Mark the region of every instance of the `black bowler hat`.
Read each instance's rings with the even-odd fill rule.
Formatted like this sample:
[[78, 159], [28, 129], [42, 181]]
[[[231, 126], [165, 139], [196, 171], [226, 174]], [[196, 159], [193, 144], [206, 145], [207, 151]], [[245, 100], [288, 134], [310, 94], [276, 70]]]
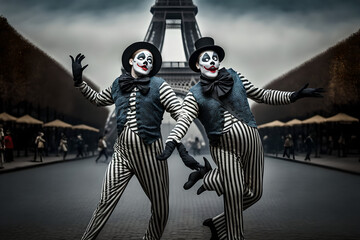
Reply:
[[208, 50], [212, 50], [218, 54], [219, 59], [220, 63], [224, 58], [225, 54], [224, 50], [220, 46], [214, 45], [214, 39], [210, 37], [204, 37], [199, 39], [195, 42], [195, 44], [196, 50], [192, 53], [189, 59], [189, 66], [192, 70], [196, 72], [200, 72], [200, 69], [197, 68], [196, 65], [199, 55], [203, 52]]
[[122, 64], [125, 70], [129, 73], [131, 73], [131, 67], [133, 67], [129, 64], [129, 60], [136, 51], [140, 49], [145, 49], [151, 52], [153, 56], [153, 69], [150, 71], [149, 76], [153, 76], [160, 70], [162, 63], [162, 59], [161, 54], [157, 47], [150, 43], [146, 42], [135, 42], [126, 48], [123, 53], [122, 58]]

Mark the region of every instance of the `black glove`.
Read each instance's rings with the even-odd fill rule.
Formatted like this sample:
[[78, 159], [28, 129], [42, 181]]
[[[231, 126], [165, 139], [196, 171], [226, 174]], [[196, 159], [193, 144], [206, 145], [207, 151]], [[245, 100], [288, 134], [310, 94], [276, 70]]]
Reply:
[[81, 61], [86, 57], [80, 53], [79, 52], [74, 61], [74, 59], [70, 54], [70, 57], [72, 61], [72, 70], [73, 74], [74, 86], [79, 86], [82, 82], [82, 74], [83, 70], [89, 65], [86, 65], [83, 67], [82, 68]]
[[165, 148], [161, 154], [156, 156], [157, 160], [163, 161], [169, 158], [172, 153], [176, 147], [177, 145], [177, 143], [173, 140], [171, 141], [170, 141], [165, 144]]
[[295, 102], [297, 100], [301, 98], [308, 97], [318, 97], [316, 98], [323, 97], [321, 94], [321, 93], [325, 92], [323, 88], [307, 88], [309, 84], [307, 83], [305, 86], [298, 91], [294, 92], [290, 97], [291, 102]]
[[[189, 176], [188, 181], [184, 184], [183, 188], [186, 190], [190, 189], [196, 182], [204, 177], [206, 173], [212, 170], [212, 168], [210, 164], [206, 158], [204, 157], [203, 157], [205, 165], [206, 166], [201, 166], [198, 171], [192, 172]], [[200, 195], [203, 190], [203, 189], [198, 191], [200, 191], [201, 192], [197, 194]]]
[[181, 158], [184, 164], [189, 168], [193, 170], [200, 170], [200, 167], [202, 167], [187, 151], [185, 147], [182, 143], [179, 143], [177, 146], [178, 151]]

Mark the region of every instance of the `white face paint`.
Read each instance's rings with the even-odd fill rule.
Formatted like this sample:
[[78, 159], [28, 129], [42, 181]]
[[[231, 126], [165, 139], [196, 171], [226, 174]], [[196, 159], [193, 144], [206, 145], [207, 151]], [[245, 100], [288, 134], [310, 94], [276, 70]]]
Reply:
[[153, 67], [153, 55], [148, 50], [144, 50], [139, 52], [135, 55], [135, 56], [132, 63], [134, 72], [135, 72], [137, 76], [144, 76], [148, 75], [151, 71]]
[[219, 58], [217, 53], [211, 50], [207, 51], [206, 51], [200, 54], [199, 61], [199, 66], [202, 77], [203, 76], [207, 78], [212, 79], [216, 78], [218, 74], [218, 71], [220, 64]]

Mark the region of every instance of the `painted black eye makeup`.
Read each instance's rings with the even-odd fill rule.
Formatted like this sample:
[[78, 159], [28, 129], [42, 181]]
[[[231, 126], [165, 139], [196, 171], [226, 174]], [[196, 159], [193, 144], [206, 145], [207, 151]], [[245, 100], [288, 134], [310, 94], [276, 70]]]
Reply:
[[146, 59], [145, 58], [145, 54], [144, 53], [140, 53], [137, 58], [137, 59], [142, 60]]
[[152, 61], [152, 57], [150, 55], [147, 59], [147, 60], [151, 65]]
[[218, 60], [218, 56], [216, 52], [215, 51], [212, 58], [215, 62], [216, 61]]
[[202, 61], [205, 62], [209, 61], [210, 59], [210, 55], [209, 57], [208, 53], [205, 53], [202, 58]]

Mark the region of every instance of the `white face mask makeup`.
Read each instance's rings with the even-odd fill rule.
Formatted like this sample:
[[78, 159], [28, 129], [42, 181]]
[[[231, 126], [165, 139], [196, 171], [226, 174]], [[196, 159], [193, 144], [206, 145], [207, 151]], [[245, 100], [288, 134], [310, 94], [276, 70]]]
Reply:
[[220, 64], [219, 58], [216, 52], [209, 50], [210, 51], [206, 51], [200, 54], [198, 65], [199, 65], [200, 71], [202, 76], [207, 78], [212, 79], [216, 78], [218, 74], [218, 71]]
[[148, 75], [151, 71], [153, 67], [153, 55], [149, 51], [144, 49], [144, 50], [137, 53], [134, 58], [132, 62], [133, 69], [136, 75], [139, 76], [144, 76]]

